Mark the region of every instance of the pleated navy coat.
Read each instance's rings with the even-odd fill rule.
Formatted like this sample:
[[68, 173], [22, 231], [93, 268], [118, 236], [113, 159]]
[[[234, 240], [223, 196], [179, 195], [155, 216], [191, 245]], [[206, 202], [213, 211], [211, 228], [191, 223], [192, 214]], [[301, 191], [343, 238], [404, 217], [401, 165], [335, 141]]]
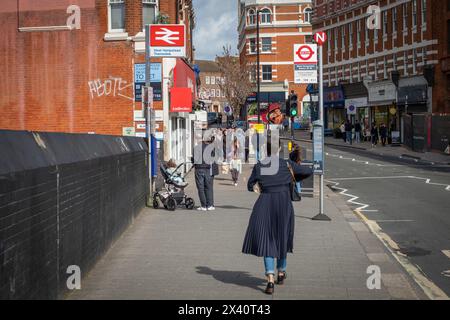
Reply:
[[265, 172], [270, 165], [256, 164], [248, 181], [248, 190], [253, 192], [253, 186], [258, 182], [262, 190], [260, 195], [253, 208], [244, 240], [242, 252], [260, 257], [286, 258], [288, 253], [293, 253], [293, 246], [295, 223], [295, 218], [294, 211], [290, 195], [290, 185], [292, 181], [292, 176], [286, 163], [289, 162], [294, 172], [296, 181], [300, 181], [308, 177], [313, 174], [312, 169], [297, 164], [292, 161], [279, 158], [279, 169], [275, 172]]

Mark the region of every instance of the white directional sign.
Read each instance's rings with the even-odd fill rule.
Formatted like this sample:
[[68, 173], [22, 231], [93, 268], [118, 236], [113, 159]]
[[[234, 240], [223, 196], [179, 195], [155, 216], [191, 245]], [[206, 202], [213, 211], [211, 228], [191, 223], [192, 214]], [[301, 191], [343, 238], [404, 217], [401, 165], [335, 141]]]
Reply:
[[317, 67], [318, 60], [317, 49], [317, 45], [313, 44], [294, 44], [294, 82], [297, 84], [315, 84], [318, 82]]

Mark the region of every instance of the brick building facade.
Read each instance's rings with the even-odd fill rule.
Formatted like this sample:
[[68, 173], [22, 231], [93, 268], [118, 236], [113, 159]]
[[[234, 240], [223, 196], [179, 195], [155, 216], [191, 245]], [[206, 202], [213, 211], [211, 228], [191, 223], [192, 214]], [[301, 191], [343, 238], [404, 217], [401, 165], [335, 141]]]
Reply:
[[[187, 58], [182, 61], [188, 67], [193, 60], [192, 31], [195, 25], [192, 0], [44, 0], [40, 1], [24, 0], [4, 0], [0, 9], [0, 62], [2, 73], [0, 80], [0, 125], [1, 129], [142, 136], [145, 132], [139, 90], [135, 90], [135, 74], [140, 64], [145, 63], [145, 42], [144, 25], [154, 23], [186, 24]], [[168, 95], [170, 81], [163, 83], [162, 71], [170, 74], [171, 70], [163, 70], [166, 64], [176, 65], [168, 59], [154, 59], [155, 69], [151, 75], [161, 81], [157, 85], [160, 97], [154, 104], [157, 114], [156, 126], [162, 141], [163, 135], [170, 138], [171, 127], [170, 118], [178, 114], [169, 114]]]
[[[312, 7], [312, 1], [302, 0], [238, 0], [239, 28], [238, 26], [239, 38], [238, 46], [241, 63], [251, 66], [256, 66], [257, 58], [256, 51], [256, 10], [260, 10], [260, 60], [261, 98], [262, 106], [272, 102], [284, 102], [292, 89], [299, 95], [299, 101], [304, 101], [300, 114], [309, 114], [308, 108], [310, 99], [306, 92], [306, 85], [294, 84], [294, 44], [299, 44], [310, 42], [312, 38], [312, 27], [311, 23]], [[256, 67], [250, 76], [256, 84]]]
[[228, 102], [225, 96], [225, 92], [221, 90], [220, 83], [224, 81], [223, 76], [216, 61], [201, 60], [197, 60], [195, 63], [198, 67], [200, 71], [200, 85], [198, 90], [199, 92], [199, 100], [205, 103], [206, 108], [207, 106], [207, 111], [212, 112], [217, 112], [222, 113], [226, 104]]
[[[324, 83], [329, 87], [325, 89], [326, 125], [330, 128], [337, 128], [347, 117], [362, 121], [368, 130], [372, 122], [385, 123], [391, 130], [400, 132], [403, 140], [408, 115], [416, 114], [420, 115], [450, 113], [448, 77], [442, 67], [448, 54], [448, 33], [449, 7], [440, 1], [422, 0], [383, 0], [379, 1], [357, 0], [314, 0], [313, 31], [325, 31], [329, 37], [324, 46]], [[356, 114], [347, 111], [350, 106], [356, 107]]]

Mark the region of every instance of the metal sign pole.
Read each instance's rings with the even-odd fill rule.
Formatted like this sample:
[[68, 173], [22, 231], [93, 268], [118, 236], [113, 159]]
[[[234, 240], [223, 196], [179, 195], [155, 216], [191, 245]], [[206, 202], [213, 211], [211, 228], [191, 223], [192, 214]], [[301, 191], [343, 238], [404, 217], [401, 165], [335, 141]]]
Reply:
[[323, 49], [322, 45], [319, 45], [319, 100], [320, 104], [319, 111], [319, 118], [321, 126], [322, 134], [321, 140], [322, 148], [322, 153], [321, 157], [322, 161], [322, 170], [320, 176], [320, 197], [319, 210], [319, 214], [312, 219], [316, 221], [332, 221], [328, 216], [324, 214], [324, 177], [325, 169], [324, 165], [325, 161], [324, 154], [324, 114], [323, 91]]
[[146, 67], [146, 93], [144, 103], [144, 111], [146, 123], [146, 136], [148, 144], [148, 166], [149, 188], [149, 194], [147, 197], [147, 206], [151, 207], [153, 204], [153, 188], [152, 165], [152, 150], [151, 125], [151, 121], [150, 98], [150, 92], [148, 88], [152, 87], [151, 86], [151, 66], [150, 43], [150, 26], [146, 24], [145, 29], [145, 42], [146, 50], [145, 48], [146, 55], [145, 59]]

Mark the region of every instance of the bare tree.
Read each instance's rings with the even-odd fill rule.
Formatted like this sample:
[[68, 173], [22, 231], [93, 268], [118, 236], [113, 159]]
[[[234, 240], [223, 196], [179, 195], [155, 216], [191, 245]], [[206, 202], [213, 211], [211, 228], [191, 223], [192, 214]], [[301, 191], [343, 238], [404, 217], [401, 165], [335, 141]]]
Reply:
[[221, 90], [224, 92], [227, 99], [233, 109], [234, 116], [239, 116], [241, 109], [245, 104], [247, 98], [253, 90], [253, 86], [250, 80], [250, 69], [240, 64], [239, 57], [233, 56], [231, 53], [231, 46], [224, 46], [222, 56], [217, 56], [217, 63], [224, 79], [219, 85]]

